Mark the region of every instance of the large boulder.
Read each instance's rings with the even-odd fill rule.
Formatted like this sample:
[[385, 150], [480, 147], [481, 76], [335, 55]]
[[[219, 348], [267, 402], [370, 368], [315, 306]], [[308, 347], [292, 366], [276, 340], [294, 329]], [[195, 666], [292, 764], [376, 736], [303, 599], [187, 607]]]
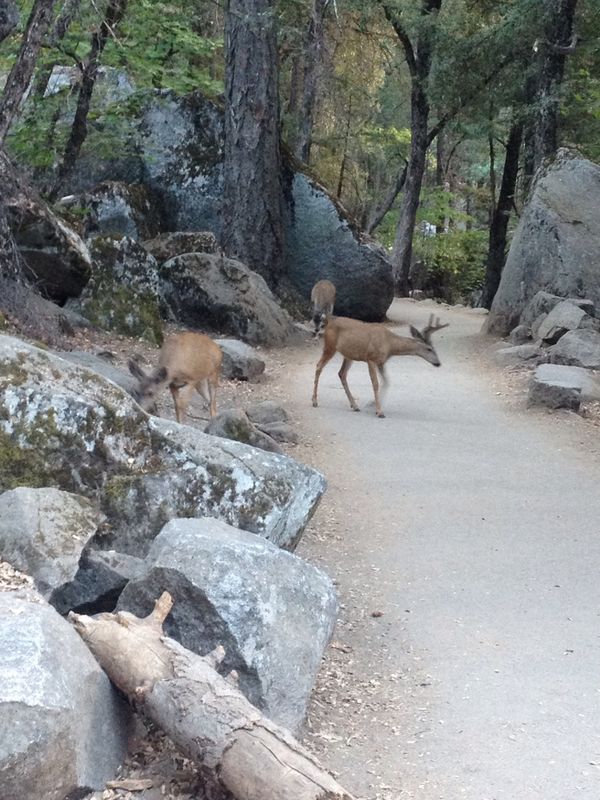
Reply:
[[550, 344], [556, 343], [567, 331], [574, 330], [581, 328], [594, 328], [595, 321], [588, 315], [584, 309], [567, 300], [558, 303], [541, 322], [537, 328], [536, 335], [537, 339]]
[[[169, 91], [159, 91], [142, 111], [135, 151], [138, 159], [138, 170], [130, 169], [131, 175], [143, 174], [143, 181], [156, 195], [164, 209], [164, 226], [171, 231], [212, 231], [219, 239], [221, 232], [221, 212], [223, 193], [223, 111], [197, 91], [182, 98]], [[284, 191], [287, 202], [286, 229], [286, 261], [291, 279], [308, 300], [312, 286], [320, 278], [330, 278], [338, 288], [337, 313], [369, 320], [382, 320], [393, 298], [392, 269], [384, 251], [360, 232], [345, 210], [291, 158], [285, 156]], [[106, 165], [98, 160], [96, 183], [106, 175]], [[76, 173], [72, 179], [79, 184], [83, 176]], [[84, 172], [90, 165], [86, 160]]]
[[51, 597], [54, 591], [73, 579], [77, 572], [82, 552], [87, 543], [96, 533], [102, 518], [92, 502], [81, 496], [51, 488], [38, 488], [19, 487], [0, 494], [0, 552], [2, 558], [33, 577], [38, 590], [47, 599]]
[[154, 256], [159, 264], [177, 256], [187, 253], [219, 253], [220, 249], [215, 235], [209, 231], [180, 231], [164, 233], [143, 242], [144, 248]]
[[161, 228], [161, 210], [157, 205], [155, 198], [144, 185], [136, 184], [127, 184], [116, 181], [104, 181], [89, 191], [81, 194], [63, 197], [60, 202], [61, 207], [75, 211], [83, 210], [83, 232], [86, 237], [108, 235], [117, 238], [126, 236], [134, 240], [149, 239], [157, 235]]
[[129, 336], [139, 337], [155, 344], [161, 344], [163, 336], [159, 297], [159, 280], [156, 260], [130, 237], [117, 238], [102, 236], [91, 240], [90, 249], [94, 265], [92, 276], [79, 299], [79, 307], [84, 316], [99, 327]]
[[194, 652], [205, 654], [221, 643], [227, 652], [223, 670], [236, 669], [240, 678], [240, 687], [249, 699], [275, 721], [296, 731], [304, 717], [307, 703], [324, 651], [334, 628], [337, 606], [336, 595], [330, 579], [322, 572], [298, 557], [282, 551], [265, 541], [216, 520], [180, 520], [169, 522], [156, 539], [146, 560], [145, 574], [128, 584], [120, 598], [118, 607], [145, 616], [161, 592], [167, 589], [177, 601], [166, 623], [166, 632]]
[[27, 273], [44, 296], [51, 300], [63, 304], [68, 298], [78, 296], [90, 278], [92, 261], [87, 247], [83, 240], [75, 230], [62, 220], [43, 202], [29, 196], [22, 195], [8, 200], [7, 205], [8, 219], [17, 247], [27, 266]]
[[267, 538], [279, 546], [294, 549], [326, 486], [323, 475], [284, 456], [271, 454], [229, 440], [212, 437], [193, 428], [146, 415], [128, 394], [102, 377], [12, 337], [0, 336], [0, 490], [21, 486], [52, 486], [97, 500], [107, 520], [101, 546], [134, 555], [145, 555], [155, 534], [173, 517], [213, 516]]
[[84, 552], [77, 572], [73, 580], [63, 586], [52, 595], [51, 603], [59, 613], [66, 614], [72, 610], [78, 613], [91, 614], [113, 611], [120, 595], [127, 583], [141, 575], [144, 570], [144, 563], [142, 559], [112, 550], [104, 551], [91, 549]]
[[523, 308], [537, 292], [543, 291], [557, 295], [561, 298], [586, 298], [600, 306], [600, 166], [561, 149], [553, 163], [538, 173], [528, 203], [524, 209], [514, 235], [499, 287], [486, 323], [487, 332], [505, 335], [518, 323]]
[[114, 777], [125, 756], [128, 733], [128, 710], [87, 648], [73, 628], [52, 608], [29, 594], [25, 597], [19, 592], [2, 592], [0, 598], [0, 795], [3, 800], [58, 800], [85, 796], [89, 791], [104, 789], [105, 783]]
[[115, 367], [108, 358], [100, 354], [96, 354], [86, 351], [74, 350], [72, 351], [53, 351], [55, 355], [72, 363], [78, 365], [95, 372], [119, 386], [129, 394], [133, 394], [138, 387], [138, 382], [129, 371]]
[[600, 369], [600, 333], [594, 330], [576, 330], [565, 333], [553, 347], [549, 348], [549, 359], [552, 363], [577, 366], [595, 369]]
[[262, 277], [249, 269], [239, 261], [218, 255], [202, 253], [188, 253], [174, 258], [162, 264], [159, 269], [162, 285], [162, 295], [170, 316], [178, 322], [190, 327], [203, 329], [210, 328], [226, 332], [254, 344], [274, 345], [284, 343], [295, 334], [291, 318], [279, 305]]
[[290, 221], [286, 233], [288, 276], [308, 300], [313, 286], [317, 281], [326, 278], [336, 286], [335, 314], [370, 321], [382, 321], [393, 299], [394, 287], [390, 263], [383, 248], [361, 232], [341, 207], [320, 185], [303, 173], [297, 171], [293, 176], [291, 189], [292, 197]]
[[528, 406], [539, 405], [554, 409], [565, 409], [573, 411], [579, 411], [582, 398], [582, 389], [580, 383], [571, 376], [546, 369], [555, 365], [545, 365], [538, 366], [530, 380], [528, 398]]

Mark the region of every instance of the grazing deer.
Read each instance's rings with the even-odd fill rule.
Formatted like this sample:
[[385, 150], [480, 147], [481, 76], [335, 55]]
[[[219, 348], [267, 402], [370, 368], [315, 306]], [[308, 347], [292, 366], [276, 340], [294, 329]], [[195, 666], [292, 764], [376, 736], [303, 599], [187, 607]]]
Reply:
[[384, 367], [390, 357], [396, 355], [401, 356], [412, 355], [421, 357], [436, 367], [441, 363], [430, 341], [431, 333], [448, 326], [439, 324], [439, 318], [435, 320], [433, 313], [426, 327], [422, 332], [410, 325], [411, 338], [395, 335], [384, 324], [368, 323], [348, 318], [332, 317], [328, 320], [325, 328], [323, 352], [316, 368], [312, 401], [313, 406], [317, 408], [317, 393], [319, 378], [324, 367], [338, 351], [343, 357], [343, 363], [338, 374], [353, 411], [360, 411], [349, 389], [347, 382], [347, 373], [353, 361], [363, 361], [367, 362], [375, 398], [375, 409], [378, 417], [384, 418], [380, 403], [377, 370], [380, 374], [385, 388], [387, 382]]
[[317, 338], [324, 328], [327, 320], [331, 317], [335, 303], [336, 289], [333, 283], [328, 280], [320, 280], [314, 286], [311, 292], [311, 301], [313, 304], [313, 309], [314, 337]]
[[137, 362], [132, 359], [128, 361], [129, 371], [138, 379], [139, 384], [134, 396], [144, 410], [149, 410], [154, 404], [157, 396], [168, 385], [174, 401], [177, 422], [183, 422], [194, 388], [200, 393], [209, 405], [211, 418], [216, 415], [216, 396], [222, 359], [222, 352], [220, 347], [206, 335], [190, 332], [171, 335], [165, 342], [161, 350], [157, 367], [149, 374], [143, 371]]

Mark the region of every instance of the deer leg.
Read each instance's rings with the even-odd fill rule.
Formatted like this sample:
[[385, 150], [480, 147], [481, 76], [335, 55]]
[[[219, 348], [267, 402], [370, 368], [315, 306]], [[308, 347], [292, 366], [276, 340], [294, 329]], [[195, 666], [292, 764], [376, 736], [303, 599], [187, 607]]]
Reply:
[[373, 388], [375, 400], [375, 406], [376, 414], [380, 419], [385, 417], [381, 409], [379, 393], [379, 384], [377, 374], [377, 370], [376, 365], [372, 362], [368, 362], [369, 373], [371, 380]]
[[355, 400], [350, 391], [347, 382], [347, 374], [352, 364], [352, 360], [344, 357], [341, 368], [338, 374], [347, 397], [350, 403], [352, 410], [357, 412], [361, 410], [357, 405]]
[[324, 367], [331, 359], [335, 353], [335, 349], [331, 350], [325, 346], [321, 358], [316, 367], [312, 400], [313, 407], [318, 407], [317, 396], [318, 384], [321, 373]]
[[211, 418], [215, 417], [217, 413], [216, 398], [218, 386], [218, 380], [212, 381], [210, 379], [207, 381], [210, 400], [210, 416]]
[[170, 387], [174, 402], [177, 422], [183, 423], [194, 386], [190, 384], [187, 384], [181, 387]]

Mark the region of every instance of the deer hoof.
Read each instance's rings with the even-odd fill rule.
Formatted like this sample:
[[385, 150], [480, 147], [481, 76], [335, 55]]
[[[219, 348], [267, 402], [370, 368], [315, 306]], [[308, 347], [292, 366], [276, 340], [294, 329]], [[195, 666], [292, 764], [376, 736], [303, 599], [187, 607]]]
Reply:
[[316, 400], [313, 400], [312, 402], [312, 406], [316, 408], [317, 406], [318, 408], [318, 404]]
[[381, 419], [385, 418], [385, 414], [382, 412], [378, 412], [377, 415], [377, 417]]
[[358, 407], [354, 407], [351, 409], [355, 412], [359, 412], [362, 410]]

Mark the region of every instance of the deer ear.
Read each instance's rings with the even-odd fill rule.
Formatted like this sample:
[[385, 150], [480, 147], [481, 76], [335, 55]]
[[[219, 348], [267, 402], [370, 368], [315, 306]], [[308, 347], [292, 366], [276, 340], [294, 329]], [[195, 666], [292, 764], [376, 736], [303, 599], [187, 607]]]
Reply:
[[415, 338], [421, 340], [421, 341], [425, 341], [423, 336], [421, 332], [413, 326], [411, 324], [410, 329], [411, 335]]

